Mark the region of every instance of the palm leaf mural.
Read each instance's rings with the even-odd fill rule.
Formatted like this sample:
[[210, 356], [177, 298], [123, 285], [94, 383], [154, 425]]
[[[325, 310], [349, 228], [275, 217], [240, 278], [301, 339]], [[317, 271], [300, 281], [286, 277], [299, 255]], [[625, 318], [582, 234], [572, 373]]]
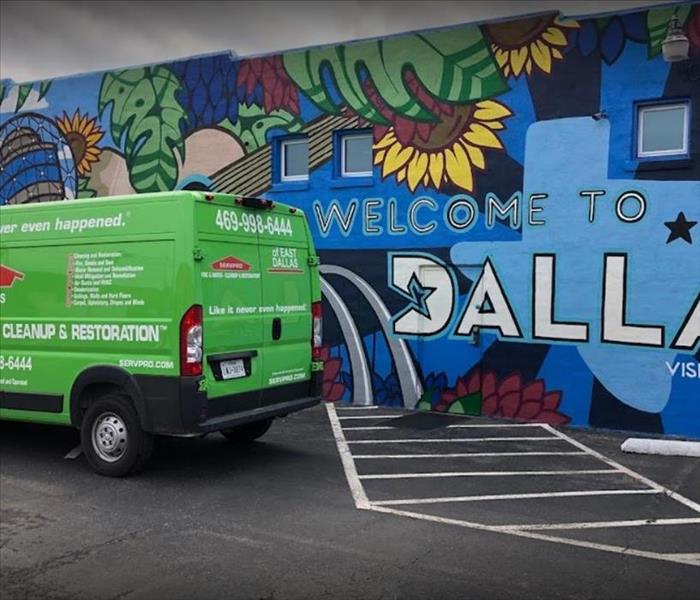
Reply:
[[170, 70], [162, 66], [156, 66], [108, 73], [104, 76], [100, 91], [99, 106], [100, 116], [111, 105], [111, 134], [116, 143], [124, 150], [131, 184], [137, 192], [159, 191], [172, 189], [177, 182], [178, 166], [175, 151], [183, 162], [185, 150], [179, 123], [187, 119], [185, 111], [176, 99], [176, 94], [180, 88], [180, 82]]
[[48, 92], [51, 86], [52, 82], [52, 80], [45, 80], [40, 83], [38, 100], [39, 99], [40, 100], [44, 98]]
[[15, 112], [19, 111], [25, 103], [28, 97], [31, 92], [33, 87], [33, 82], [28, 84], [20, 84], [18, 92], [16, 105]]
[[52, 84], [52, 80], [45, 80], [37, 82], [32, 82], [20, 84], [16, 84], [8, 79], [0, 81], [0, 104], [10, 95], [10, 91], [15, 87], [17, 88], [17, 97], [14, 108], [14, 112], [20, 111], [25, 105], [35, 87], [38, 86], [38, 95], [37, 100], [42, 100], [48, 92]]
[[254, 104], [248, 105], [240, 102], [238, 109], [238, 118], [234, 123], [228, 118], [219, 123], [219, 126], [229, 131], [241, 141], [247, 154], [267, 145], [267, 134], [270, 130], [279, 129], [289, 133], [295, 133], [301, 130], [303, 126], [303, 122], [288, 111], [280, 109], [267, 112], [264, 108]]
[[692, 6], [688, 4], [676, 7], [649, 10], [647, 14], [647, 25], [649, 34], [648, 45], [648, 54], [649, 58], [653, 58], [661, 53], [661, 44], [667, 33], [670, 20], [675, 13], [679, 20], [681, 26], [685, 23], [690, 13]]
[[327, 68], [335, 80], [343, 101], [357, 113], [369, 121], [384, 125], [389, 124], [366, 95], [362, 84], [363, 76], [370, 77], [387, 105], [396, 113], [416, 121], [433, 122], [437, 119], [407, 86], [404, 76], [407, 69], [413, 71], [425, 89], [439, 100], [458, 103], [470, 102], [500, 94], [508, 89], [489, 48], [478, 28], [471, 27], [437, 31], [325, 48], [315, 48], [285, 54], [283, 58], [286, 72], [317, 106], [326, 112], [338, 115], [342, 105], [333, 100], [324, 83], [324, 72]]

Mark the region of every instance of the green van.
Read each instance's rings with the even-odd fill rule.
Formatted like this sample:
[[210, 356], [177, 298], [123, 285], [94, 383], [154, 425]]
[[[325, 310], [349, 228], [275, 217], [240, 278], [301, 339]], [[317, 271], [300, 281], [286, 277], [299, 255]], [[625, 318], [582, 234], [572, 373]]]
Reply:
[[183, 191], [0, 207], [0, 419], [80, 427], [83, 450], [91, 466], [103, 475], [120, 476], [142, 469], [151, 452], [154, 434], [197, 435], [218, 431], [230, 440], [247, 441], [265, 434], [273, 419], [321, 402], [321, 298], [318, 264], [306, 219], [301, 210], [265, 199]]

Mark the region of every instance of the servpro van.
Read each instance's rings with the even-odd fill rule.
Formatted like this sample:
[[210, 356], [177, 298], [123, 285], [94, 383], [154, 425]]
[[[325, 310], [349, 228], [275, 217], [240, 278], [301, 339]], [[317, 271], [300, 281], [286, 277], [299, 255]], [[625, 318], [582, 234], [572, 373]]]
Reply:
[[274, 418], [318, 404], [321, 392], [321, 301], [318, 265], [306, 219], [300, 210], [268, 200], [198, 192], [174, 192], [0, 207], [0, 418], [80, 427], [83, 450], [92, 468], [105, 475], [120, 476], [142, 468], [152, 450], [153, 434], [196, 435], [219, 431], [230, 440], [253, 440], [266, 432]]

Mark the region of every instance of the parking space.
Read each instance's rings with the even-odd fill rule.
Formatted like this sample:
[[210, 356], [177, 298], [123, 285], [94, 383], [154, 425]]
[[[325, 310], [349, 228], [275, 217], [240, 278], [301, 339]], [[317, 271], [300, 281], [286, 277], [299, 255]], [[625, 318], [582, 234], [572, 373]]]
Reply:
[[700, 566], [700, 504], [604, 455], [564, 432], [545, 424], [520, 424], [442, 415], [427, 415], [376, 408], [338, 407], [327, 405], [328, 414], [357, 508], [457, 526], [482, 529], [603, 551]]

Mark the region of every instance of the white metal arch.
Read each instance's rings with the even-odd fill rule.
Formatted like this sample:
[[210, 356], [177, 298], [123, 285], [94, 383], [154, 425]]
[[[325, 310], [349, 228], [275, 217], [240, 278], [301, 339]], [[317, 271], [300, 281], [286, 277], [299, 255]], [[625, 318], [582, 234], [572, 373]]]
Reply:
[[[410, 352], [404, 340], [395, 337], [390, 329], [391, 314], [382, 300], [377, 293], [365, 280], [346, 268], [334, 265], [320, 265], [320, 271], [324, 274], [340, 276], [352, 283], [366, 299], [377, 316], [388, 344], [397, 373], [404, 405], [413, 407], [422, 393], [422, 387]], [[361, 338], [349, 311], [333, 288], [324, 280], [325, 285], [324, 289], [331, 289], [344, 308], [343, 318], [350, 318], [356, 339], [351, 340], [353, 344], [358, 343], [363, 362], [358, 362], [357, 367], [364, 369], [363, 381], [368, 381], [370, 386], [370, 398], [372, 398], [371, 391], [371, 378], [368, 367]], [[356, 364], [352, 362], [352, 354], [351, 361], [354, 378], [356, 370]], [[329, 296], [327, 296], [334, 310], [338, 314]], [[350, 353], [350, 344], [347, 349]], [[343, 326], [341, 321], [341, 331]]]

